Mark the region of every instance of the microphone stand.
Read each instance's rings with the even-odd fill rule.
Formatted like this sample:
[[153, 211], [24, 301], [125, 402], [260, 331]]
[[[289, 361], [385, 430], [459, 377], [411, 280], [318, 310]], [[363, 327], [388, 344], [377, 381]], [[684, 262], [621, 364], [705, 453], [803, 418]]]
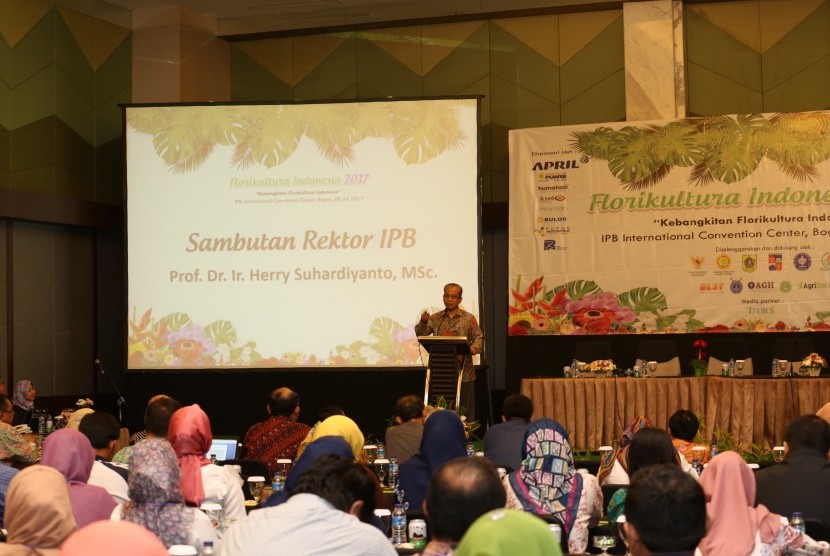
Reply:
[[117, 402], [119, 422], [123, 424], [123, 411], [127, 406], [127, 402], [110, 374], [103, 365], [100, 360], [96, 358], [94, 362], [96, 366], [101, 372], [104, 375], [108, 378], [109, 382], [118, 396]]

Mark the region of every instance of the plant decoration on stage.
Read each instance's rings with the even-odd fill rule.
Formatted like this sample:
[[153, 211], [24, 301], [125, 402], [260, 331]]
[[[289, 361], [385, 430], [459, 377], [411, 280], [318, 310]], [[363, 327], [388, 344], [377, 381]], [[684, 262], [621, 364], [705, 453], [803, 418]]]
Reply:
[[706, 351], [708, 344], [705, 339], [698, 339], [693, 342], [693, 347], [697, 356], [689, 362], [695, 376], [706, 376], [708, 369], [708, 355]]
[[348, 110], [334, 104], [295, 106], [266, 105], [253, 109], [249, 106], [226, 106], [158, 107], [128, 112], [128, 127], [153, 137], [153, 146], [173, 174], [194, 171], [208, 159], [217, 146], [233, 147], [232, 162], [237, 169], [244, 169], [258, 165], [269, 168], [281, 165], [293, 155], [304, 138], [313, 142], [322, 156], [334, 164], [346, 167], [356, 159], [352, 148], [367, 138], [383, 138], [391, 144], [399, 158], [408, 164], [422, 164], [470, 140], [461, 129], [456, 109], [446, 102], [391, 103], [376, 102], [360, 103]]
[[511, 292], [512, 302], [509, 308], [508, 332], [510, 336], [561, 334], [565, 335], [646, 333], [663, 332], [693, 332], [702, 327], [703, 323], [695, 318], [696, 309], [669, 311], [665, 296], [659, 289], [647, 287], [635, 288], [622, 293], [604, 292], [594, 281], [576, 280], [550, 288], [544, 284], [544, 277], [539, 277], [524, 289], [519, 282]]
[[764, 158], [775, 163], [784, 174], [801, 182], [817, 180], [819, 176], [816, 166], [830, 158], [830, 114], [822, 112], [776, 114], [767, 118], [759, 114], [688, 119], [672, 122], [663, 126], [651, 125], [645, 127], [627, 126], [617, 130], [602, 126], [591, 131], [574, 131], [572, 145], [577, 151], [598, 159], [607, 160], [609, 170], [626, 189], [641, 190], [655, 186], [667, 176], [675, 166], [692, 168], [688, 178], [689, 185], [702, 186], [717, 181], [729, 184], [741, 181], [753, 173]]
[[614, 371], [616, 367], [612, 360], [594, 360], [587, 365], [587, 370], [593, 372], [605, 372]]
[[816, 353], [811, 353], [805, 357], [801, 363], [801, 366], [804, 367], [818, 369], [827, 369], [827, 363], [825, 359], [820, 355]]

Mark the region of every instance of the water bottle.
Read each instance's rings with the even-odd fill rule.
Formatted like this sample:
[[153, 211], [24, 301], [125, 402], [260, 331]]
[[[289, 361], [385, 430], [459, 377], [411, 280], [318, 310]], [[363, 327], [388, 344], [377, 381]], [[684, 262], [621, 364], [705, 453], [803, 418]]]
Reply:
[[277, 492], [284, 489], [284, 480], [283, 476], [281, 472], [277, 471], [274, 475], [272, 479], [272, 488], [273, 492]]
[[691, 464], [699, 476], [702, 474], [703, 470], [703, 466], [698, 458], [694, 458]]
[[728, 363], [728, 376], [730, 377], [735, 377], [736, 362], [734, 358], [731, 358]]
[[393, 490], [397, 488], [398, 484], [399, 464], [396, 456], [390, 456], [390, 461], [388, 469], [388, 473], [389, 487], [393, 489]]
[[49, 415], [48, 417], [47, 415], [46, 426], [46, 433], [50, 435], [53, 431], [54, 424], [51, 415]]
[[44, 415], [40, 414], [38, 417], [38, 432], [41, 436], [46, 434], [46, 419]]
[[715, 435], [713, 435], [710, 447], [710, 460], [719, 454], [719, 450], [717, 442], [714, 436]]
[[201, 553], [201, 556], [214, 556], [215, 552], [214, 551], [213, 542], [211, 541], [204, 541], [203, 546]]
[[397, 546], [403, 543], [407, 542], [407, 524], [406, 513], [403, 504], [395, 504], [394, 510], [392, 514], [392, 544]]
[[378, 442], [377, 447], [377, 459], [385, 459], [385, 447], [383, 443], [382, 442]]
[[469, 456], [474, 456], [475, 454], [475, 448], [473, 443], [469, 441], [466, 445], [466, 455]]
[[773, 359], [771, 365], [771, 376], [776, 377], [778, 376], [778, 363], [777, 359]]
[[790, 521], [790, 526], [796, 531], [802, 534], [806, 533], [806, 528], [804, 520], [801, 512], [794, 512]]

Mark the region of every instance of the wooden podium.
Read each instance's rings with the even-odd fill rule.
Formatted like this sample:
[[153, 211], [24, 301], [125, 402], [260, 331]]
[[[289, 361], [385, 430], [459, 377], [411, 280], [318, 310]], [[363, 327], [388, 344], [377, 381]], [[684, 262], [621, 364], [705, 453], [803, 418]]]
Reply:
[[458, 410], [460, 403], [460, 389], [464, 360], [471, 355], [468, 339], [464, 336], [418, 336], [418, 341], [429, 353], [425, 386], [424, 399], [425, 403], [434, 405], [436, 399], [443, 396], [446, 401], [454, 402], [453, 410]]

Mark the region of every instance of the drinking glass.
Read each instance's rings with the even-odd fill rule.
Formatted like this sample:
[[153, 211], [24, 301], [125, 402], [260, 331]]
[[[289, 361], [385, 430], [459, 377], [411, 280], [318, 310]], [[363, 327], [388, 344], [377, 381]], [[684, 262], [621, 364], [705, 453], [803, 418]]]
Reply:
[[647, 363], [647, 367], [649, 375], [649, 377], [654, 377], [656, 372], [657, 366], [657, 361], [648, 361]]
[[741, 377], [743, 375], [743, 371], [745, 367], [745, 360], [739, 359], [737, 361], [736, 359], [737, 376]]
[[208, 516], [214, 529], [218, 529], [221, 523], [222, 511], [222, 507], [219, 503], [205, 502], [199, 508]]
[[363, 445], [363, 451], [364, 461], [370, 465], [377, 457], [377, 445]]
[[391, 520], [391, 511], [388, 509], [376, 509], [373, 514], [379, 518], [383, 526], [383, 531], [387, 538], [390, 536]]
[[292, 459], [277, 459], [277, 470], [282, 473], [283, 477], [287, 477], [288, 474], [292, 466]]
[[247, 479], [249, 486], [250, 491], [254, 501], [259, 503], [262, 493], [264, 489], [265, 482], [265, 478], [261, 476], [252, 476]]
[[790, 364], [788, 360], [784, 359], [779, 359], [778, 362], [779, 376], [785, 377], [789, 376], [789, 372]]
[[380, 483], [381, 487], [385, 487], [385, 482], [388, 472], [389, 460], [385, 459], [376, 459], [374, 462], [374, 466], [376, 474]]
[[772, 451], [773, 455], [773, 459], [777, 464], [783, 461], [785, 453], [785, 450], [783, 446], [775, 446]]
[[606, 535], [599, 535], [593, 537], [593, 547], [601, 550], [603, 555], [608, 555], [608, 549], [616, 547], [616, 539], [614, 536]]

